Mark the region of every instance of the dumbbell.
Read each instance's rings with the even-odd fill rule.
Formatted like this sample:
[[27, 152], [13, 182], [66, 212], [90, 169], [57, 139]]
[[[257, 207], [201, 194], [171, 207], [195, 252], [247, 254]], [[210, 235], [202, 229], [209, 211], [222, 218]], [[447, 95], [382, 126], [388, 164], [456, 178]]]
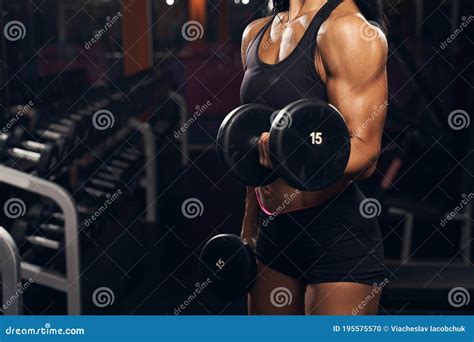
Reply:
[[[226, 116], [219, 129], [217, 140], [217, 146], [218, 156], [228, 173], [232, 174], [237, 181], [247, 186], [257, 187], [270, 184], [279, 178], [283, 179], [286, 183], [294, 188], [304, 191], [316, 191], [329, 186], [341, 178], [349, 161], [350, 151], [350, 136], [345, 121], [336, 108], [322, 101], [309, 99], [304, 99], [293, 103], [278, 111], [274, 111], [271, 107], [261, 104], [249, 104], [239, 107]], [[273, 170], [268, 169], [260, 165], [259, 158], [258, 144], [261, 134], [270, 131], [269, 146]]]
[[56, 250], [59, 250], [61, 246], [61, 242], [64, 238], [64, 219], [61, 213], [53, 213], [49, 207], [43, 203], [39, 203], [32, 206], [24, 216], [20, 219], [15, 220], [13, 224], [10, 232], [17, 245], [19, 245], [22, 251], [26, 241], [35, 246]]
[[[29, 139], [37, 141], [41, 143], [53, 143], [57, 146], [60, 160], [64, 159], [69, 155], [69, 151], [73, 149], [77, 144], [79, 140], [84, 133], [85, 128], [83, 124], [85, 123], [71, 117], [62, 117], [50, 115], [43, 115], [38, 112], [32, 121], [29, 125], [26, 125], [27, 129], [17, 130], [21, 132], [21, 138], [25, 140]], [[56, 121], [50, 121], [54, 119]]]
[[203, 248], [200, 255], [200, 262], [199, 267], [201, 275], [206, 279], [211, 279], [210, 286], [210, 290], [217, 296], [225, 300], [235, 300], [251, 291], [257, 276], [257, 267], [255, 255], [251, 247], [242, 240], [239, 236], [231, 234], [221, 234], [210, 239]]
[[86, 128], [84, 122], [68, 118], [58, 118], [58, 122], [49, 123], [45, 125], [41, 125], [35, 130], [35, 134], [38, 138], [43, 140], [46, 139], [52, 141], [63, 141], [60, 146], [60, 154], [61, 158], [65, 158], [69, 156], [69, 152], [77, 146], [85, 133]]
[[58, 162], [59, 156], [57, 145], [53, 144], [47, 144], [39, 143], [34, 141], [18, 139], [16, 136], [9, 134], [0, 134], [0, 163], [3, 163], [7, 161], [11, 158], [13, 158], [33, 164], [35, 173], [40, 177], [45, 176], [54, 169]]
[[[51, 207], [43, 203], [39, 203], [32, 206], [22, 218], [14, 221], [10, 234], [17, 244], [22, 250], [26, 242], [34, 246], [53, 250], [57, 250], [61, 249], [64, 243], [65, 225], [64, 216], [62, 213], [54, 211]], [[78, 205], [77, 210], [79, 223], [83, 222], [94, 213], [93, 209], [83, 206]], [[90, 230], [85, 233], [90, 235]]]

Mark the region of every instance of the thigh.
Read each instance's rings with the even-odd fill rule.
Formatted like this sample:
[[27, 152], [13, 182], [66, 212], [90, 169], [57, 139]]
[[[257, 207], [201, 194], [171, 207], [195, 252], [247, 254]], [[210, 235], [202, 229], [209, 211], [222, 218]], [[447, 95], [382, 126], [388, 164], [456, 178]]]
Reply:
[[378, 287], [356, 283], [351, 283], [340, 282], [336, 283], [325, 283], [307, 286], [305, 301], [305, 313], [308, 315], [376, 315], [378, 311], [378, 307], [382, 290]]
[[255, 285], [248, 298], [248, 309], [250, 315], [304, 315], [304, 298], [305, 286], [301, 281], [278, 272], [258, 261], [258, 276]]

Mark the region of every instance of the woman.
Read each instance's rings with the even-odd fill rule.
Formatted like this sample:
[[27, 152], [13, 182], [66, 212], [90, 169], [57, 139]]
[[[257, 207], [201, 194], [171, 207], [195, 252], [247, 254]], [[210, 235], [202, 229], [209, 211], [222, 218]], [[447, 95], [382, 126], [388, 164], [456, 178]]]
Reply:
[[[375, 171], [380, 149], [387, 104], [387, 79], [386, 74], [387, 44], [385, 35], [381, 0], [273, 0], [273, 16], [254, 21], [244, 31], [242, 43], [242, 57], [245, 73], [241, 91], [242, 103], [265, 103], [277, 109], [303, 98], [320, 98], [337, 107], [344, 117], [351, 134], [351, 156], [343, 178], [335, 184], [319, 192], [300, 192], [279, 180], [268, 186], [247, 189], [246, 210], [241, 237], [256, 249], [259, 276], [249, 298], [249, 314], [323, 314], [327, 315], [376, 314], [381, 290], [377, 285], [385, 279], [382, 239], [376, 219], [361, 213], [359, 207], [365, 198], [354, 181], [369, 176]], [[268, 146], [268, 132], [261, 135], [259, 147], [261, 165], [271, 168]]]

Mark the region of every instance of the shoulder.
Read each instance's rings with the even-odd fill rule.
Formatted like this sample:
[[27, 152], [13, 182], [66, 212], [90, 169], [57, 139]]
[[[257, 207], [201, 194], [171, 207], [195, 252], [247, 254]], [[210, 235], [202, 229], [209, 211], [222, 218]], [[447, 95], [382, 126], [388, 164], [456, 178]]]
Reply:
[[242, 57], [244, 57], [247, 51], [249, 46], [251, 43], [255, 38], [258, 33], [273, 17], [271, 16], [266, 16], [268, 17], [261, 18], [254, 21], [249, 24], [245, 29], [242, 36], [242, 46], [241, 44]]
[[326, 59], [329, 63], [336, 60], [339, 62], [346, 60], [352, 64], [358, 62], [362, 65], [385, 65], [388, 52], [388, 45], [386, 37], [382, 30], [375, 23], [367, 21], [357, 9], [347, 8], [339, 11], [335, 11], [323, 25], [318, 36], [318, 47], [324, 60]]

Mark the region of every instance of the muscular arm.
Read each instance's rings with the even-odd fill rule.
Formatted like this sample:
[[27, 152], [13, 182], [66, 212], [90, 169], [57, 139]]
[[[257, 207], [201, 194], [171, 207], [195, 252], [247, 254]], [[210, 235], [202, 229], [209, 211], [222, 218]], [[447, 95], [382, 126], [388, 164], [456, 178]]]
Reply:
[[369, 177], [375, 170], [381, 147], [381, 142], [388, 104], [387, 76], [386, 72], [387, 46], [386, 38], [379, 29], [369, 24], [360, 16], [353, 14], [341, 16], [326, 22], [318, 39], [318, 44], [321, 61], [324, 68], [328, 98], [329, 102], [339, 109], [346, 121], [351, 137], [351, 155], [345, 174], [346, 179], [364, 178]]
[[[255, 242], [258, 231], [257, 223], [259, 210], [259, 205], [256, 197], [255, 188], [251, 187], [247, 187], [245, 205], [245, 213], [242, 226], [241, 236], [255, 248]], [[243, 34], [242, 39], [241, 49], [242, 63], [245, 70], [246, 64], [247, 50], [260, 29], [262, 28], [269, 19], [267, 18], [263, 18], [255, 21], [248, 25]]]

